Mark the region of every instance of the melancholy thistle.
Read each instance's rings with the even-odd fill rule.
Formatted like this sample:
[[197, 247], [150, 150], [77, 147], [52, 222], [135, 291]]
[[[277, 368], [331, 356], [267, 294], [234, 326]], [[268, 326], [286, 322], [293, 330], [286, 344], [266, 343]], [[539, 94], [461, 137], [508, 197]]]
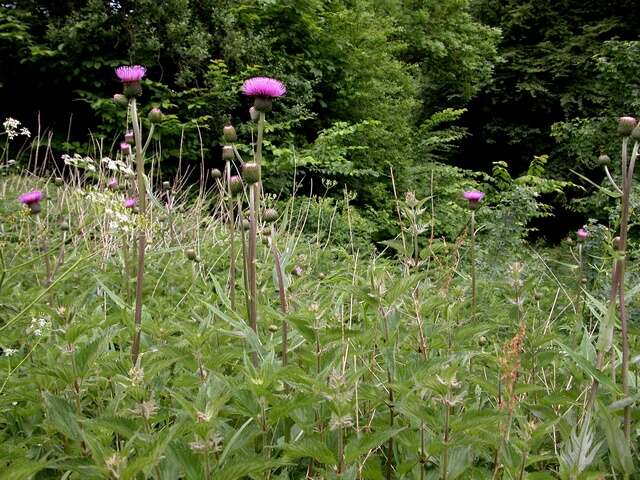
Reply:
[[18, 200], [25, 205], [29, 207], [31, 214], [36, 214], [40, 212], [41, 208], [40, 203], [44, 197], [43, 193], [38, 190], [34, 190], [23, 194], [18, 197]]
[[583, 241], [587, 239], [590, 234], [589, 233], [585, 228], [581, 228], [577, 230], [576, 235], [579, 241]]
[[475, 190], [464, 191], [463, 195], [464, 199], [468, 201], [468, 205], [470, 209], [474, 210], [478, 208], [480, 203], [485, 196], [484, 192]]
[[146, 72], [146, 68], [139, 65], [133, 65], [131, 66], [121, 66], [115, 69], [116, 75], [123, 84], [123, 94], [129, 99], [139, 96], [142, 94], [141, 81]]
[[242, 89], [246, 95], [254, 97], [254, 108], [259, 112], [267, 112], [271, 111], [273, 99], [283, 96], [286, 92], [286, 86], [278, 80], [268, 77], [254, 77], [244, 82]]
[[118, 181], [116, 177], [112, 177], [107, 183], [107, 187], [111, 190], [116, 190], [118, 187]]
[[125, 199], [123, 204], [126, 209], [131, 209], [135, 207], [137, 203], [137, 200], [133, 198], [128, 198], [126, 199]]

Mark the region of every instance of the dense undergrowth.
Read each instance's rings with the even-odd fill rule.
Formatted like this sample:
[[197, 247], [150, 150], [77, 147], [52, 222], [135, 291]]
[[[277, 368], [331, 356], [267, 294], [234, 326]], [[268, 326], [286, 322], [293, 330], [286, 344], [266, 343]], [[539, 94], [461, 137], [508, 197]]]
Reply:
[[[256, 334], [246, 321], [243, 277], [240, 265], [233, 309], [228, 289], [230, 239], [220, 182], [212, 188], [182, 187], [180, 180], [153, 190], [146, 216], [123, 207], [124, 193], [105, 188], [105, 178], [89, 179], [69, 173], [64, 182], [25, 174], [1, 176], [0, 374], [0, 478], [253, 479], [346, 478], [544, 479], [635, 478], [639, 414], [633, 409], [631, 439], [624, 439], [622, 409], [637, 402], [638, 393], [622, 396], [619, 329], [606, 305], [614, 255], [610, 230], [592, 225], [586, 241], [567, 240], [553, 250], [535, 249], [499, 226], [508, 220], [497, 207], [480, 207], [475, 241], [477, 302], [472, 304], [469, 230], [465, 213], [450, 240], [432, 238], [415, 215], [431, 214], [430, 199], [408, 198], [397, 205], [406, 228], [389, 250], [362, 249], [354, 237], [349, 204], [327, 209], [322, 199], [295, 198], [277, 204], [280, 213], [270, 237], [281, 255], [289, 306], [288, 314], [281, 313], [276, 274], [264, 223], [257, 251], [258, 327]], [[134, 366], [131, 357], [135, 286], [134, 229], [143, 228], [148, 236], [142, 317], [141, 356]], [[636, 263], [629, 259], [627, 306], [631, 319], [639, 312]], [[32, 216], [16, 197], [34, 187], [46, 193], [40, 214]], [[637, 392], [638, 330], [631, 321], [631, 391]], [[283, 366], [281, 329], [284, 320], [289, 324], [288, 363]], [[600, 383], [593, 405], [588, 401], [594, 378]], [[420, 238], [420, 254], [409, 248], [413, 234]], [[236, 233], [234, 245], [241, 266], [241, 241]], [[595, 366], [599, 351], [605, 355], [600, 369]], [[343, 234], [339, 242], [330, 235], [331, 228]], [[439, 197], [434, 202], [463, 202]]]

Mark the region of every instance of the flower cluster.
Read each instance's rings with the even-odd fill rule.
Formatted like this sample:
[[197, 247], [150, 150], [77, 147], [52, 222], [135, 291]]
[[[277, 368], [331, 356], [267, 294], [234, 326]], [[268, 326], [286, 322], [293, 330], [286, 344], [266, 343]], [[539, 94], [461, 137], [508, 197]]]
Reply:
[[2, 355], [6, 357], [9, 357], [15, 355], [18, 351], [17, 349], [7, 348], [2, 348]]
[[38, 318], [34, 317], [31, 321], [30, 325], [25, 332], [29, 335], [32, 334], [36, 337], [42, 337], [46, 336], [49, 332], [51, 328], [51, 321], [49, 317], [42, 317]]
[[108, 157], [101, 158], [101, 162], [108, 170], [126, 175], [127, 176], [133, 176], [134, 174], [133, 170], [124, 162], [120, 160], [114, 160]]
[[72, 157], [67, 154], [63, 154], [61, 157], [65, 164], [77, 168], [86, 170], [92, 172], [96, 172], [97, 170], [95, 161], [91, 157], [87, 156], [82, 156], [76, 153]]
[[31, 135], [30, 131], [25, 127], [20, 127], [21, 122], [8, 116], [3, 123], [4, 133], [8, 136], [9, 140], [13, 140], [15, 138], [19, 136], [26, 136], [28, 139]]

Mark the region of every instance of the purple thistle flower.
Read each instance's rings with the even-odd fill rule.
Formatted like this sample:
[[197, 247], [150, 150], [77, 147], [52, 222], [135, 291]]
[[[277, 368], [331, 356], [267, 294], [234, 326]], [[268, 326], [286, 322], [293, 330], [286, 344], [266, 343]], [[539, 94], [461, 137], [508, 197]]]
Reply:
[[245, 81], [242, 86], [242, 92], [248, 96], [270, 98], [277, 98], [283, 96], [286, 92], [286, 86], [278, 80], [268, 77], [255, 77]]
[[18, 200], [22, 203], [29, 206], [33, 204], [38, 204], [42, 200], [44, 196], [42, 192], [38, 190], [34, 190], [23, 194], [18, 197]]
[[121, 142], [120, 145], [121, 152], [124, 154], [129, 154], [130, 152], [130, 144], [126, 142]]
[[132, 66], [121, 66], [115, 69], [116, 74], [121, 82], [125, 84], [137, 83], [141, 81], [146, 72], [146, 68], [137, 64]]
[[113, 177], [108, 181], [107, 186], [110, 189], [116, 189], [118, 186], [118, 181], [116, 177]]
[[124, 207], [128, 209], [132, 209], [137, 204], [137, 200], [133, 198], [129, 198], [124, 200]]
[[586, 239], [590, 234], [585, 228], [581, 228], [577, 230], [576, 234], [578, 238], [578, 240], [582, 240], [580, 241], [586, 240]]
[[471, 203], [477, 203], [481, 201], [485, 195], [484, 192], [483, 192], [476, 190], [470, 190], [463, 193], [463, 197]]

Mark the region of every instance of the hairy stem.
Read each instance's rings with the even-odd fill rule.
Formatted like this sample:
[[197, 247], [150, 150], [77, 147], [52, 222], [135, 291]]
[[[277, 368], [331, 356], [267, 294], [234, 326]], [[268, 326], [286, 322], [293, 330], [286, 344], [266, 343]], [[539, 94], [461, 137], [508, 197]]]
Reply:
[[[146, 236], [143, 225], [139, 223], [137, 232], [138, 246], [138, 257], [136, 277], [136, 282], [134, 322], [134, 337], [131, 353], [133, 365], [137, 364], [140, 348], [141, 324], [143, 296], [144, 263], [146, 244]], [[144, 175], [144, 161], [142, 149], [142, 143], [141, 132], [135, 97], [130, 100], [131, 119], [133, 124], [135, 143], [135, 154], [139, 212], [143, 221], [146, 211], [146, 189]]]

